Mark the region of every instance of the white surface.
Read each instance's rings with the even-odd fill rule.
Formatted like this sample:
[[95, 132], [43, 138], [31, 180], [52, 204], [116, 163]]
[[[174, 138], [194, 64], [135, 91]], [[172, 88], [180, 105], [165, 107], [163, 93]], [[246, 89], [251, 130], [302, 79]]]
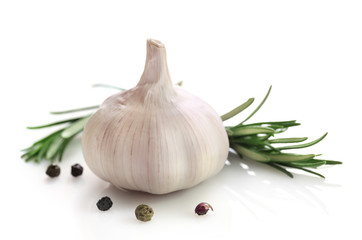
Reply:
[[[361, 200], [360, 111], [361, 100], [359, 83], [362, 77], [362, 9], [360, 1], [178, 1], [133, 1], [128, 4], [114, 1], [0, 1], [0, 96], [2, 105], [1, 162], [0, 173], [2, 193], [0, 239], [133, 239], [137, 236], [165, 239], [171, 236], [192, 238], [201, 237], [197, 233], [212, 236], [246, 239], [276, 238], [281, 239], [321, 238], [326, 239], [361, 239], [359, 219], [361, 215]], [[161, 40], [167, 47], [170, 74], [174, 81], [184, 80], [184, 88], [209, 102], [221, 115], [250, 97], [256, 97], [255, 108], [272, 83], [273, 89], [270, 97], [262, 109], [250, 121], [298, 119], [302, 126], [289, 130], [284, 136], [309, 136], [312, 140], [329, 131], [328, 137], [308, 151], [324, 154], [323, 158], [344, 161], [343, 165], [320, 169], [326, 180], [298, 173], [293, 180], [266, 166], [229, 156], [231, 166], [226, 166], [219, 175], [192, 189], [161, 196], [132, 192], [121, 192], [93, 175], [85, 165], [80, 150], [80, 139], [76, 139], [60, 164], [63, 173], [56, 179], [50, 179], [44, 174], [47, 164], [24, 163], [20, 158], [20, 150], [50, 131], [49, 130], [29, 131], [25, 127], [64, 118], [49, 115], [48, 111], [87, 106], [100, 103], [114, 90], [90, 88], [93, 83], [106, 83], [128, 88], [135, 85], [142, 73], [146, 53], [145, 44], [148, 37]], [[133, 211], [139, 203], [151, 204], [156, 214], [150, 223], [141, 223], [135, 219]], [[194, 207], [201, 201], [209, 202], [216, 210], [201, 218], [193, 214]], [[110, 196], [115, 204], [108, 212], [99, 212], [94, 204], [104, 195]], [[80, 162], [85, 168], [84, 175], [76, 179], [70, 175], [70, 165]]]

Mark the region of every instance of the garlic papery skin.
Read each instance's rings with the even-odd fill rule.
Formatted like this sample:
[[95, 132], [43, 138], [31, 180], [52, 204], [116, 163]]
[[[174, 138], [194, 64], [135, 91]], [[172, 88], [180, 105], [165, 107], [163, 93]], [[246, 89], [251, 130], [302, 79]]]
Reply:
[[147, 57], [144, 71], [138, 84], [132, 89], [113, 95], [106, 100], [87, 122], [82, 138], [82, 149], [85, 160], [90, 169], [100, 178], [111, 183], [119, 188], [147, 192], [154, 194], [163, 194], [195, 186], [206, 179], [215, 175], [222, 169], [227, 158], [229, 147], [228, 137], [220, 117], [211, 106], [197, 97], [172, 84], [167, 65], [166, 50], [163, 44], [156, 40], [148, 39], [147, 44]]

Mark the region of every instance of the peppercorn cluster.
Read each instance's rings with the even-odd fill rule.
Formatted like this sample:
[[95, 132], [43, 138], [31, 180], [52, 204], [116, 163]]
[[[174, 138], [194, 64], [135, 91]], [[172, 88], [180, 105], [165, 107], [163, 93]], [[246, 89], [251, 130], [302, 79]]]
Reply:
[[[52, 164], [50, 165], [49, 165], [46, 171], [46, 174], [50, 177], [52, 178], [57, 177], [60, 175], [61, 171], [60, 167], [58, 165]], [[79, 164], [75, 164], [71, 166], [71, 174], [73, 177], [77, 177], [83, 174], [83, 167]]]
[[[140, 221], [146, 222], [151, 220], [154, 214], [154, 213], [153, 209], [149, 206], [145, 204], [140, 204], [142, 205], [138, 205], [135, 211], [136, 218]], [[96, 204], [97, 208], [101, 211], [106, 211], [110, 209], [113, 205], [113, 203], [110, 197], [106, 196], [98, 200]], [[195, 209], [195, 213], [198, 215], [206, 215], [209, 210], [213, 210], [212, 206], [205, 202], [201, 202], [203, 203], [198, 204]], [[50, 164], [52, 165], [49, 165], [46, 171], [47, 175], [52, 178], [57, 177], [60, 175], [61, 170], [59, 166], [54, 164]], [[71, 174], [73, 177], [77, 177], [83, 174], [83, 167], [79, 164], [75, 164], [71, 166]]]

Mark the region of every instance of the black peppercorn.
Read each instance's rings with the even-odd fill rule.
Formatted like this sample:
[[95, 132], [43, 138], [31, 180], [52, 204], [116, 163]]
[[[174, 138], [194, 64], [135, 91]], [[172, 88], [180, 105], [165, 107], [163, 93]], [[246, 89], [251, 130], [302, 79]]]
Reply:
[[83, 171], [83, 167], [79, 164], [75, 164], [71, 166], [71, 172], [72, 176], [77, 177], [81, 175], [82, 175]]
[[60, 167], [58, 165], [54, 165], [53, 164], [49, 165], [46, 171], [46, 173], [48, 176], [54, 178], [52, 177], [56, 177], [60, 175]]
[[195, 209], [195, 213], [199, 215], [205, 215], [208, 211], [210, 208], [213, 212], [213, 209], [211, 205], [207, 203], [203, 202], [199, 204], [198, 204]]
[[144, 204], [141, 204], [136, 208], [135, 213], [137, 219], [144, 222], [149, 221], [150, 221], [154, 213], [153, 209], [149, 206]]
[[96, 205], [97, 205], [98, 209], [102, 211], [106, 211], [110, 209], [112, 207], [113, 203], [111, 199], [107, 196], [105, 197], [103, 197], [98, 201]]

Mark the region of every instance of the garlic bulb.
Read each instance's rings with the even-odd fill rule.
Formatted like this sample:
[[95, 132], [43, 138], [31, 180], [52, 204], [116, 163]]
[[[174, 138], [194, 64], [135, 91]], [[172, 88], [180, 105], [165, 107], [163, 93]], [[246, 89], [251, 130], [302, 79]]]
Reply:
[[137, 86], [127, 91], [116, 94], [106, 99], [97, 112], [90, 118], [85, 127], [82, 139], [82, 148], [84, 157], [90, 169], [100, 178], [113, 184], [118, 188], [141, 191], [157, 194], [163, 194], [192, 187], [206, 179], [217, 174], [223, 167], [226, 160], [229, 148], [228, 138], [222, 122], [219, 116], [208, 104], [180, 88], [173, 85], [170, 78], [166, 60], [166, 51], [164, 45], [156, 40], [148, 39], [147, 44], [147, 57], [144, 71]]

